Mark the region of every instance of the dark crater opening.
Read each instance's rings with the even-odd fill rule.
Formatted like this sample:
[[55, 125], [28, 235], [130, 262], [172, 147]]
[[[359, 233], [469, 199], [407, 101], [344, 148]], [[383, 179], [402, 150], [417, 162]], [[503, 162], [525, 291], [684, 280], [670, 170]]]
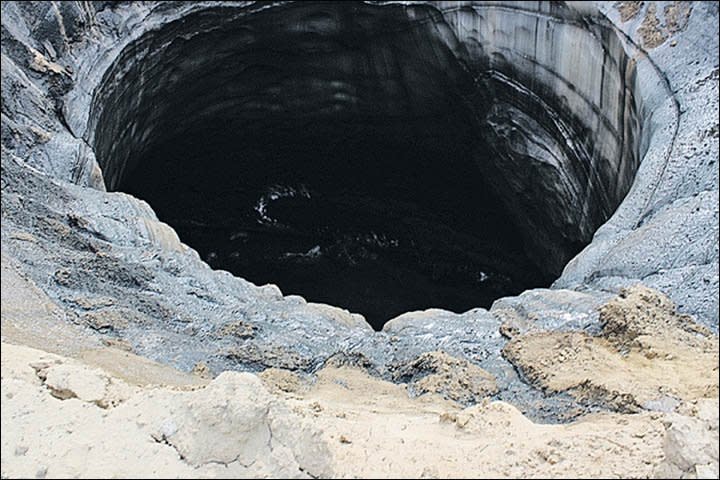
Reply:
[[[524, 90], [526, 74], [505, 56], [458, 49], [448, 29], [448, 19], [430, 7], [305, 2], [255, 11], [216, 8], [196, 13], [144, 35], [125, 49], [94, 97], [94, 145], [109, 189], [125, 191], [148, 201], [162, 220], [170, 224], [213, 267], [227, 270], [256, 283], [276, 283], [283, 291], [362, 313], [375, 329], [405, 311], [437, 307], [460, 312], [530, 288], [549, 285], [569, 259], [588, 243], [595, 229], [613, 212], [633, 178], [637, 146], [626, 118], [636, 122], [633, 98], [619, 100], [621, 132], [613, 127], [612, 138], [619, 148], [596, 151], [594, 134], [583, 127], [556, 92]], [[625, 96], [628, 73], [624, 58], [609, 62]]]
[[521, 237], [500, 200], [492, 193], [481, 170], [473, 164], [471, 150], [474, 140], [468, 121], [448, 103], [447, 110], [411, 118], [355, 118], [337, 114], [321, 120], [276, 118], [262, 126], [230, 127], [224, 122], [204, 124], [190, 134], [173, 138], [147, 154], [153, 160], [144, 168], [135, 170], [119, 188], [150, 201], [160, 218], [174, 226], [183, 240], [196, 249], [211, 266], [224, 269], [257, 283], [277, 283], [285, 293], [301, 294], [309, 300], [338, 305], [363, 314], [378, 329], [387, 320], [406, 311], [437, 306], [461, 312], [477, 306], [487, 306], [498, 297], [548, 283], [552, 277], [540, 270], [525, 253]]

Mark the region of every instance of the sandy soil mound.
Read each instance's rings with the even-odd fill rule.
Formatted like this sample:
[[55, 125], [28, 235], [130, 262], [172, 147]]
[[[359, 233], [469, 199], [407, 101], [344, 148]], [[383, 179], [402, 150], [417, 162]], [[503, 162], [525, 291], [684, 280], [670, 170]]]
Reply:
[[570, 477], [574, 476], [639, 477], [668, 474], [710, 474], [717, 471], [717, 398], [686, 402], [675, 413], [597, 414], [568, 425], [535, 425], [510, 404], [489, 401], [465, 409], [432, 393], [410, 398], [405, 386], [382, 381], [347, 367], [323, 369], [313, 381], [279, 369], [264, 372], [262, 379], [249, 373], [225, 372], [205, 386], [139, 385], [83, 362], [28, 347], [2, 344], [2, 477], [109, 477], [114, 476], [187, 477]]
[[670, 300], [658, 292], [641, 286], [625, 290], [619, 297], [600, 308], [600, 319], [604, 329], [598, 337], [581, 332], [535, 332], [515, 337], [504, 348], [504, 355], [535, 385], [552, 392], [567, 392], [581, 399], [600, 402], [620, 411], [638, 411], [643, 408], [670, 411], [685, 400], [718, 396], [718, 338], [686, 315], [679, 314]]

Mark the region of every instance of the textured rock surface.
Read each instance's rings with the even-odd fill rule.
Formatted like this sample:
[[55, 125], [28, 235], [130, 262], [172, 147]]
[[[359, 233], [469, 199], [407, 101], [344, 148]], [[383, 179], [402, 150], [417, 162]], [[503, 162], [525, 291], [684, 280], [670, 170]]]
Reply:
[[[154, 95], [151, 90], [121, 95], [123, 75], [141, 65], [137, 60], [176, 48], [164, 41], [182, 32], [179, 42], [191, 41], [195, 32], [211, 32], [219, 17], [229, 25], [286, 6], [249, 3], [153, 3], [17, 2], [2, 5], [2, 222], [3, 286], [7, 261], [40, 292], [50, 311], [63, 313], [96, 343], [102, 338], [127, 341], [134, 352], [188, 371], [201, 362], [215, 373], [229, 369], [258, 371], [270, 367], [314, 372], [328, 361], [360, 365], [387, 377], [422, 353], [439, 350], [478, 365], [496, 377], [499, 398], [514, 401], [525, 413], [553, 419], [574, 400], [562, 395], [547, 397], [522, 381], [499, 353], [505, 344], [499, 325], [511, 337], [529, 328], [595, 331], [599, 327], [595, 307], [620, 288], [640, 281], [667, 293], [680, 310], [717, 332], [718, 293], [718, 7], [714, 2], [694, 3], [688, 12], [676, 2], [645, 2], [633, 14], [613, 4], [475, 4], [391, 5], [363, 7], [367, 12], [390, 12], [433, 31], [433, 62], [451, 61], [479, 84], [467, 102], [486, 107], [476, 111], [498, 156], [482, 166], [498, 187], [514, 222], [525, 209], [536, 214], [521, 235], [547, 269], [558, 271], [603, 221], [592, 242], [565, 267], [553, 290], [535, 291], [460, 315], [436, 310], [404, 316], [387, 324], [384, 332], [372, 333], [354, 317], [310, 305], [298, 296], [284, 297], [275, 286], [258, 286], [225, 272], [211, 270], [144, 202], [125, 194], [103, 191], [119, 182], [130, 154], [134, 159], [148, 137], [160, 137], [159, 118], [142, 99]], [[337, 27], [332, 17], [318, 15], [289, 22], [312, 36]], [[189, 58], [160, 73], [169, 77], [192, 68]], [[6, 324], [6, 292], [3, 288], [3, 329]], [[240, 31], [238, 38], [253, 37], [251, 28]], [[560, 300], [561, 288], [575, 291]], [[525, 100], [514, 105], [512, 91]], [[488, 93], [499, 102], [483, 103]]]

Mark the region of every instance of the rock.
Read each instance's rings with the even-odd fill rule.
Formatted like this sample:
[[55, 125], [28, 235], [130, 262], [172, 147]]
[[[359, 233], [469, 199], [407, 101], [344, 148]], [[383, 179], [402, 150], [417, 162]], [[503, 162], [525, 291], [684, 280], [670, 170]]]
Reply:
[[104, 338], [102, 340], [102, 344], [108, 347], [115, 348], [119, 350], [127, 351], [128, 352], [132, 352], [133, 349], [131, 344], [127, 341], [122, 339]]
[[176, 232], [171, 227], [164, 223], [143, 217], [137, 219], [141, 225], [139, 229], [142, 235], [146, 237], [150, 242], [165, 250], [181, 252], [186, 248], [181, 242]]
[[[696, 408], [687, 415], [673, 414], [668, 417], [669, 426], [665, 437], [663, 449], [665, 453], [665, 459], [654, 471], [655, 478], [666, 478], [670, 476], [681, 478], [717, 478], [718, 464], [718, 402], [716, 398], [699, 400]], [[705, 415], [710, 412], [710, 419]]]
[[655, 3], [651, 3], [648, 7], [645, 17], [638, 31], [642, 39], [643, 47], [650, 49], [658, 47], [666, 41], [667, 36], [659, 27], [660, 23], [656, 15], [657, 9]]
[[398, 369], [395, 374], [396, 380], [406, 382], [411, 392], [417, 395], [428, 393], [436, 393], [465, 405], [476, 403], [488, 396], [496, 394], [498, 390], [494, 376], [466, 360], [457, 359], [443, 352], [429, 352], [422, 355]]
[[92, 403], [102, 408], [114, 407], [126, 400], [133, 394], [133, 388], [122, 380], [112, 379], [102, 370], [73, 362], [57, 360], [52, 363], [36, 364], [32, 365], [37, 375], [48, 389], [52, 396], [61, 400], [77, 399], [84, 402]]
[[33, 242], [38, 242], [37, 238], [30, 234], [26, 232], [15, 232], [10, 235], [10, 238], [17, 240]]
[[500, 328], [503, 335], [509, 338], [522, 334], [538, 331], [584, 331], [591, 334], [596, 334], [601, 330], [598, 308], [612, 296], [598, 292], [590, 293], [559, 289], [554, 290], [546, 289], [535, 289], [523, 293], [516, 297], [503, 298], [494, 302], [490, 310], [493, 315], [502, 321]]
[[313, 363], [311, 359], [306, 358], [296, 353], [290, 348], [280, 345], [272, 345], [247, 343], [240, 347], [232, 348], [223, 353], [228, 360], [236, 363], [240, 366], [251, 369], [261, 369], [260, 366], [290, 370], [309, 370]]
[[[78, 398], [84, 401], [91, 402], [97, 402], [103, 399], [108, 382], [107, 378], [102, 377], [102, 375], [95, 373], [87, 375], [78, 375], [71, 366], [60, 365], [49, 369], [43, 373], [45, 377], [44, 383], [50, 388], [53, 395], [62, 400], [70, 398]], [[77, 382], [79, 376], [82, 380]]]
[[67, 74], [66, 70], [61, 66], [54, 62], [50, 61], [43, 55], [37, 51], [33, 51], [33, 58], [30, 64], [30, 68], [41, 73], [45, 73], [49, 72], [55, 74]]
[[162, 424], [161, 430], [156, 434], [156, 438], [162, 438], [178, 450], [179, 454], [193, 465], [214, 462], [227, 464], [236, 461], [246, 465], [251, 463], [267, 445], [271, 438], [267, 423], [267, 412], [270, 400], [265, 389], [256, 377], [232, 372], [227, 372], [218, 376], [207, 388], [207, 394], [200, 398], [190, 400], [187, 405], [168, 413], [169, 420]]
[[547, 391], [570, 393], [582, 402], [589, 404], [597, 403], [619, 411], [638, 411], [641, 407], [667, 409], [664, 405], [682, 400], [717, 396], [718, 344], [717, 336], [685, 315], [677, 313], [675, 307], [667, 297], [645, 287], [639, 286], [624, 291], [617, 297], [600, 308], [600, 321], [603, 327], [598, 337], [579, 332], [538, 332], [515, 336], [503, 349], [504, 356], [518, 368], [528, 380]]
[[259, 374], [259, 378], [263, 381], [267, 388], [274, 392], [297, 393], [306, 391], [308, 387], [307, 381], [305, 381], [296, 373], [286, 370], [275, 368], [269, 368]]
[[115, 305], [116, 301], [111, 298], [107, 297], [89, 297], [79, 296], [81, 297], [68, 298], [64, 301], [71, 303], [84, 310], [95, 310], [104, 308], [109, 307]]
[[328, 315], [335, 320], [342, 324], [352, 328], [363, 328], [369, 330], [373, 328], [366, 322], [364, 317], [360, 314], [352, 313], [347, 310], [329, 305], [314, 303], [307, 303], [308, 308], [318, 311], [319, 313]]
[[693, 5], [686, 2], [674, 2], [664, 7], [665, 26], [671, 34], [674, 34], [685, 30], [687, 27], [691, 13], [692, 13]]
[[204, 379], [212, 379], [213, 377], [212, 372], [205, 362], [199, 362], [193, 366], [191, 373], [200, 377]]
[[111, 331], [115, 332], [125, 329], [130, 322], [128, 318], [139, 317], [135, 312], [122, 309], [105, 309], [87, 312], [81, 315], [81, 319], [91, 328], [98, 331]]
[[620, 17], [622, 22], [626, 22], [634, 18], [638, 13], [642, 7], [644, 2], [640, 1], [619, 1], [621, 2], [616, 2], [615, 7], [620, 13]]
[[690, 316], [678, 313], [674, 304], [665, 296], [654, 290], [639, 285], [632, 288], [622, 290], [619, 296], [599, 309], [599, 319], [602, 325], [602, 335], [610, 340], [617, 348], [622, 349], [645, 346], [644, 337], [654, 338], [663, 337], [682, 345], [697, 347], [702, 351], [706, 352], [712, 349], [714, 336], [712, 332], [702, 325], [696, 323]]
[[222, 336], [228, 336], [228, 335], [236, 337], [240, 339], [252, 338], [255, 334], [255, 327], [249, 324], [242, 321], [238, 321], [230, 323], [224, 324], [220, 329], [217, 335]]

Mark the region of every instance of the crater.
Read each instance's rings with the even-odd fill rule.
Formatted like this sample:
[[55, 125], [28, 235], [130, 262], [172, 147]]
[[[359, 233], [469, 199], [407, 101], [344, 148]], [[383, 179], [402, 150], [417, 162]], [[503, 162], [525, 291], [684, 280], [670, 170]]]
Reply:
[[247, 10], [217, 7], [195, 12], [143, 34], [124, 49], [94, 94], [89, 134], [108, 189], [128, 192], [142, 199], [214, 268], [227, 270], [254, 283], [275, 283], [285, 292], [362, 313], [375, 329], [402, 312], [436, 307], [458, 312], [491, 305], [495, 299], [553, 283], [568, 261], [589, 243], [595, 230], [610, 217], [628, 191], [643, 152], [639, 133], [641, 107], [635, 94], [635, 69], [614, 32], [556, 3], [535, 12], [489, 4], [440, 10], [430, 5], [379, 5], [345, 2], [304, 2]]

